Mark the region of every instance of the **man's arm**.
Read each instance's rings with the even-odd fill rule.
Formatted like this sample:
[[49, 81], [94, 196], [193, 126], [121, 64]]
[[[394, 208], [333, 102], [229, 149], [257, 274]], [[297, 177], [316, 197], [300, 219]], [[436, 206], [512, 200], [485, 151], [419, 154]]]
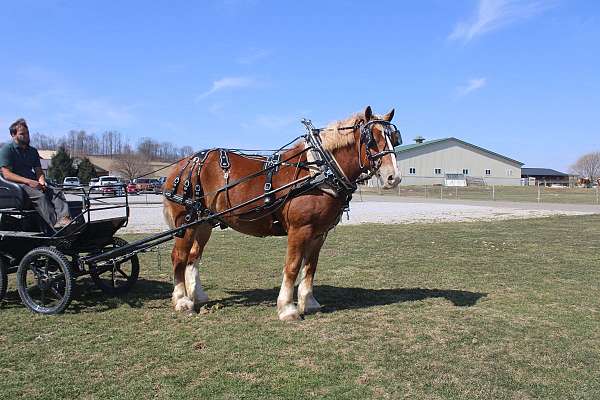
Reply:
[[38, 182], [44, 187], [46, 187], [46, 181], [44, 173], [41, 167], [35, 167], [35, 171]]
[[1, 171], [4, 178], [9, 181], [22, 184], [25, 184], [35, 189], [40, 189], [43, 187], [39, 181], [28, 179], [17, 174], [12, 172], [9, 168], [5, 167], [1, 167]]

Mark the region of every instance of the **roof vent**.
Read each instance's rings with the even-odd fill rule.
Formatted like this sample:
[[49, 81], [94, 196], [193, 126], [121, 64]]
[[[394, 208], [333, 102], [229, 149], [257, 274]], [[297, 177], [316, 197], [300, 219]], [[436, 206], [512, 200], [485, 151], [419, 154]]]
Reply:
[[425, 138], [419, 135], [415, 138], [414, 139], [415, 143], [420, 144], [422, 144], [425, 140]]

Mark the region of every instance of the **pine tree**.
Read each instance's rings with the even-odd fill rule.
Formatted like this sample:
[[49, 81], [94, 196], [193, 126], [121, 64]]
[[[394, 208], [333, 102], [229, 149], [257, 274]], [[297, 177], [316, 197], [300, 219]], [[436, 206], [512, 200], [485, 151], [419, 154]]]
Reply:
[[55, 180], [58, 184], [62, 184], [65, 177], [70, 176], [76, 176], [76, 170], [73, 166], [73, 160], [70, 156], [65, 147], [60, 147], [54, 156], [52, 157], [49, 169], [48, 170], [48, 174], [50, 178]]
[[79, 164], [77, 172], [77, 176], [82, 184], [86, 184], [89, 183], [90, 179], [97, 177], [97, 172], [94, 166], [89, 159], [90, 158], [85, 157]]

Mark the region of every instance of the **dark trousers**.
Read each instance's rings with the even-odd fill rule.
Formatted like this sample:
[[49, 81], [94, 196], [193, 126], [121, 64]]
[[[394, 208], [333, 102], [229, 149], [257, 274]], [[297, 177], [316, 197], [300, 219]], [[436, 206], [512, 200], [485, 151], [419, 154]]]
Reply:
[[57, 190], [47, 187], [45, 191], [34, 189], [26, 185], [21, 185], [27, 194], [29, 198], [40, 215], [49, 226], [53, 227], [59, 219], [69, 215], [68, 203], [62, 191]]

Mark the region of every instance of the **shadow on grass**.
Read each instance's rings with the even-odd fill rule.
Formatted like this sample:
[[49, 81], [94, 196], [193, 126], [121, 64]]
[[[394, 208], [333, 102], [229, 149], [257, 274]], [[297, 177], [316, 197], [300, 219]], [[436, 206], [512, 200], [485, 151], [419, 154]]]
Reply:
[[[444, 298], [449, 301], [455, 306], [468, 307], [475, 305], [481, 298], [487, 296], [487, 293], [453, 290], [414, 288], [382, 289], [369, 289], [353, 287], [338, 287], [326, 285], [314, 287], [315, 297], [323, 305], [322, 312], [326, 313], [338, 310], [366, 308], [375, 306], [426, 300], [430, 298]], [[133, 308], [142, 308], [148, 301], [169, 299], [172, 291], [172, 283], [154, 280], [139, 279], [129, 294], [118, 297], [109, 297], [96, 288], [88, 278], [77, 282], [73, 300], [66, 313], [104, 312], [126, 304]], [[208, 303], [220, 303], [227, 307], [236, 305], [249, 306], [262, 305], [275, 306], [279, 290], [278, 286], [271, 289], [255, 289], [240, 291], [226, 291], [231, 296]], [[1, 308], [23, 307], [16, 291], [8, 291]], [[164, 308], [164, 304], [159, 304], [156, 308]]]
[[[480, 298], [485, 297], [487, 293], [453, 290], [414, 288], [382, 289], [370, 289], [351, 287], [338, 287], [326, 285], [314, 287], [315, 298], [323, 305], [322, 312], [332, 312], [338, 310], [364, 308], [381, 305], [385, 305], [406, 302], [420, 301], [431, 298], [444, 298], [449, 301], [455, 306], [468, 307], [475, 305]], [[225, 305], [243, 305], [247, 306], [258, 305], [269, 305], [274, 306], [280, 289], [276, 287], [272, 289], [257, 289], [242, 291], [227, 291], [231, 296], [219, 301]]]
[[[112, 297], [105, 294], [97, 288], [89, 278], [77, 280], [72, 301], [70, 305], [65, 311], [65, 313], [77, 313], [92, 312], [96, 313], [110, 310], [126, 304], [133, 308], [142, 308], [147, 301], [169, 299], [173, 288], [171, 283], [162, 281], [142, 279], [138, 280], [129, 293], [116, 297]], [[1, 307], [7, 309], [24, 307], [21, 302], [18, 292], [16, 290], [7, 292], [6, 296], [3, 301]], [[161, 304], [160, 308], [164, 308]]]

